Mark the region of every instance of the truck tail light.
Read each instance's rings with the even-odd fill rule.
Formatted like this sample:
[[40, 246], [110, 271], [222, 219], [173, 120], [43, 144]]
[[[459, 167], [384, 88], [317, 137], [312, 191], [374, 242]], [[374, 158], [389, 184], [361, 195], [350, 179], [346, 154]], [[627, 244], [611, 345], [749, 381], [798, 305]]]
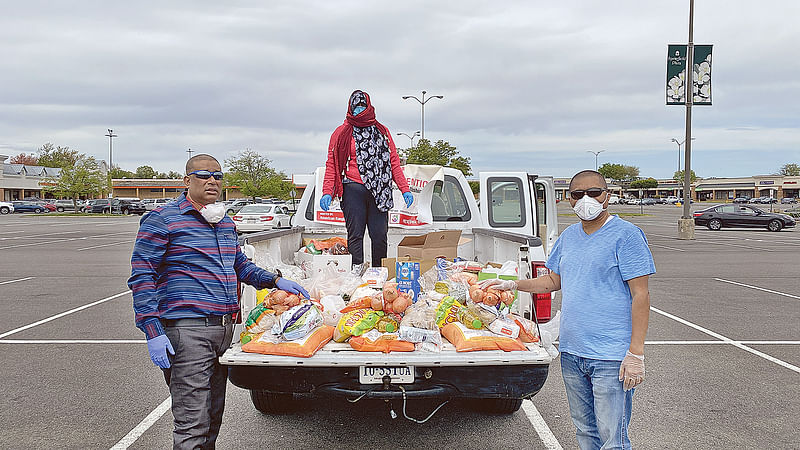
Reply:
[[263, 222], [267, 222], [273, 220], [273, 216], [260, 216], [261, 221]]
[[242, 216], [237, 215], [233, 215], [235, 216], [232, 216], [232, 220], [235, 221], [240, 221], [242, 220]]
[[[543, 294], [532, 294], [534, 306], [536, 311], [537, 318], [540, 323], [546, 322], [550, 320], [552, 315], [551, 310], [552, 293], [545, 293]], [[531, 262], [532, 268], [532, 272], [533, 278], [543, 277], [549, 274], [550, 270], [546, 267], [544, 262], [538, 261]]]

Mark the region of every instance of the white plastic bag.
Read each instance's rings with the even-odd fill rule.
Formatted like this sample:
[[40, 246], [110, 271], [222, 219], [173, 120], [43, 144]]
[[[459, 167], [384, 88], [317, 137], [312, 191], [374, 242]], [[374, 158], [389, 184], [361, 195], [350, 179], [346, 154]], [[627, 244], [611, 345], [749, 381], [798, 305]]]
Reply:
[[558, 351], [554, 345], [555, 340], [557, 340], [559, 336], [560, 320], [560, 309], [552, 318], [548, 323], [538, 325], [541, 332], [541, 340], [543, 348], [545, 348], [551, 356], [558, 356]]

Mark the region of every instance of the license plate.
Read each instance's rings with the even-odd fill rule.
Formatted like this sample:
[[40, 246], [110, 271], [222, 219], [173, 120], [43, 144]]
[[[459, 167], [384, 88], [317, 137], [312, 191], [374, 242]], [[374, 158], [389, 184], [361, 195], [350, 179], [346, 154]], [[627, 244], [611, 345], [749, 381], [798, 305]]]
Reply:
[[248, 218], [247, 221], [249, 223], [255, 223], [256, 221], [256, 219], [254, 218]]
[[391, 377], [391, 382], [395, 384], [410, 384], [414, 382], [414, 377], [415, 371], [413, 366], [391, 367], [369, 366], [360, 366], [359, 371], [359, 382], [362, 384], [383, 384], [383, 377], [387, 375]]

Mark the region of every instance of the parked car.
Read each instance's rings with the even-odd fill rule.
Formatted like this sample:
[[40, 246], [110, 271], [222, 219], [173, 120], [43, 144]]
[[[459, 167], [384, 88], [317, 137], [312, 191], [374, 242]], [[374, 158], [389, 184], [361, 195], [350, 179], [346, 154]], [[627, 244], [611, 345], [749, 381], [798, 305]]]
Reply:
[[640, 202], [641, 205], [653, 205], [657, 204], [657, 200], [653, 198], [642, 198]]
[[664, 200], [666, 200], [666, 204], [675, 204], [681, 200], [676, 196], [669, 196]]
[[26, 212], [43, 213], [49, 210], [39, 203], [28, 201], [14, 201], [12, 203], [14, 208], [13, 212], [21, 213]]
[[290, 218], [288, 210], [285, 206], [269, 204], [250, 204], [242, 207], [232, 218], [235, 224], [238, 233], [262, 231], [278, 228], [288, 227]]
[[777, 203], [778, 201], [776, 198], [767, 196], [762, 196], [758, 198], [759, 203], [764, 204]]
[[742, 197], [738, 197], [734, 198], [733, 203], [747, 203], [752, 199], [748, 196], [744, 196]]
[[49, 212], [53, 212], [57, 211], [57, 207], [52, 202], [44, 200], [34, 202], [37, 203], [44, 207]]
[[56, 206], [56, 212], [75, 211], [77, 203], [77, 210], [81, 211], [84, 205], [84, 200], [76, 200], [74, 204], [72, 199], [63, 199], [61, 200], [56, 200], [52, 203]]
[[150, 211], [158, 207], [160, 207], [174, 200], [175, 199], [169, 198], [163, 198], [159, 199], [146, 199], [142, 201], [147, 211]]
[[250, 199], [239, 199], [235, 200], [227, 206], [227, 211], [226, 209], [227, 214], [231, 215], [235, 214], [244, 206], [255, 203]]
[[9, 202], [0, 201], [0, 214], [4, 215], [9, 214], [14, 212], [14, 207], [13, 203]]
[[782, 198], [780, 203], [783, 204], [792, 204], [797, 203], [797, 199], [792, 197], [786, 197]]
[[137, 214], [141, 216], [147, 211], [144, 204], [140, 202], [142, 201], [123, 199], [113, 199], [112, 203], [114, 212], [118, 212], [126, 215], [131, 214]]
[[609, 204], [618, 204], [620, 203], [620, 199], [618, 195], [614, 194], [610, 194], [609, 197]]
[[724, 227], [764, 227], [771, 231], [779, 231], [783, 228], [790, 227], [794, 227], [796, 223], [795, 219], [790, 216], [784, 214], [765, 212], [756, 207], [748, 205], [737, 205], [730, 204], [726, 205], [718, 205], [699, 211], [693, 213], [694, 223], [700, 226], [706, 226], [711, 230], [718, 230]]

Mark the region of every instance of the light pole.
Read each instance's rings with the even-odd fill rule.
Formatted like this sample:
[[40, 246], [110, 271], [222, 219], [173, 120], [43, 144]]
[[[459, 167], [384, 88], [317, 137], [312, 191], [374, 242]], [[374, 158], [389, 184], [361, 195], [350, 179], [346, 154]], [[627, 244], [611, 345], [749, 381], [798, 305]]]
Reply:
[[192, 152], [191, 148], [188, 148], [187, 152], [188, 154], [188, 159], [191, 159], [193, 151]]
[[109, 137], [109, 165], [108, 169], [110, 175], [110, 173], [112, 169], [112, 139], [118, 136], [114, 134], [112, 129], [107, 129], [108, 133], [109, 134], [103, 135]]
[[[684, 141], [679, 141], [675, 138], [672, 138], [671, 141], [677, 144], [678, 148], [678, 159], [677, 172], [680, 172], [681, 154], [681, 146], [685, 143], [685, 138]], [[697, 138], [692, 137], [691, 140], [695, 140]]]
[[598, 155], [606, 150], [601, 150], [596, 152], [594, 151], [586, 151], [595, 155], [595, 163], [596, 161], [595, 167], [595, 171], [599, 170], [598, 169]]
[[403, 135], [407, 137], [411, 140], [411, 147], [414, 147], [414, 142], [413, 144], [414, 139], [418, 136], [420, 136], [420, 131], [417, 131], [412, 134], [414, 135], [410, 135], [406, 133], [402, 132], [397, 133], [397, 135]]
[[424, 132], [424, 106], [429, 100], [434, 98], [443, 99], [443, 96], [439, 95], [431, 96], [426, 99], [425, 96], [427, 91], [423, 90], [422, 93], [422, 100], [421, 100], [415, 96], [404, 96], [401, 98], [405, 100], [411, 98], [412, 98], [420, 103], [421, 107], [421, 139], [425, 139]]

